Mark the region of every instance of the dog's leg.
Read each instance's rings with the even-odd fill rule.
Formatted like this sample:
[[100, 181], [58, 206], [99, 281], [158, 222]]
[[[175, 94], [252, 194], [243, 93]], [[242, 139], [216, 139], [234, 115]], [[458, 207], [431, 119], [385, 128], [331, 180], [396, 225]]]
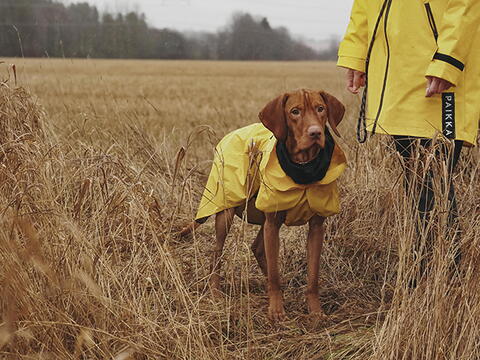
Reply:
[[268, 272], [267, 270], [267, 266], [265, 254], [264, 233], [264, 225], [262, 225], [251, 247], [251, 249], [259, 265], [262, 272], [266, 277]]
[[225, 241], [231, 226], [233, 222], [234, 214], [234, 208], [230, 208], [220, 212], [216, 214], [215, 224], [216, 236], [216, 241], [212, 256], [211, 271], [210, 285], [213, 293], [216, 295], [218, 294], [220, 287], [220, 278], [221, 257]]
[[193, 232], [196, 228], [198, 228], [201, 224], [195, 221], [192, 222], [183, 228], [182, 229], [179, 233], [179, 235], [181, 238], [186, 236]]
[[264, 228], [264, 235], [265, 249], [267, 268], [267, 285], [269, 300], [268, 316], [273, 321], [285, 320], [285, 314], [280, 286], [280, 278], [278, 266], [279, 252], [279, 247], [280, 243], [279, 238], [279, 231], [284, 219], [284, 213], [267, 213]]
[[322, 311], [319, 299], [319, 288], [318, 284], [320, 256], [324, 239], [324, 218], [319, 216], [314, 216], [309, 222], [309, 230], [307, 240], [307, 250], [308, 272], [308, 276], [306, 296], [310, 314], [322, 314]]

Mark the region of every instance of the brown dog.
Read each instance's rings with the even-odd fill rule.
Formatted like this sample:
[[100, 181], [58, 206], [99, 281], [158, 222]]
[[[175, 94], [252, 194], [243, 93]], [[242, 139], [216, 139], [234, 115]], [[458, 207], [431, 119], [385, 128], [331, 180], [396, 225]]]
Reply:
[[[279, 250], [279, 231], [282, 224], [299, 225], [308, 222], [309, 230], [307, 239], [308, 279], [306, 297], [310, 314], [322, 314], [318, 291], [319, 262], [324, 236], [324, 218], [338, 212], [338, 193], [335, 180], [344, 169], [345, 159], [343, 152], [335, 143], [326, 126], [328, 122], [334, 133], [339, 136], [337, 126], [343, 117], [345, 108], [334, 96], [322, 91], [299, 90], [278, 97], [267, 104], [258, 116], [264, 125], [255, 124], [227, 135], [217, 148], [217, 153], [236, 142], [239, 151], [230, 150], [230, 157], [221, 155], [221, 160], [214, 164], [200, 208], [204, 205], [210, 210], [198, 210], [197, 221], [206, 219], [210, 215], [216, 214], [216, 242], [212, 262], [211, 288], [217, 292], [220, 287], [220, 259], [226, 237], [232, 224], [235, 213], [239, 216], [247, 208], [247, 221], [262, 225], [251, 248], [262, 271], [266, 276], [269, 301], [268, 315], [273, 321], [285, 319], [285, 314], [281, 292], [278, 266]], [[250, 186], [246, 194], [233, 196], [235, 201], [224, 195], [235, 191], [218, 187], [226, 186], [236, 187], [234, 171], [224, 169], [242, 168], [242, 141], [260, 146], [263, 157], [258, 167], [260, 175], [259, 185]], [[181, 231], [181, 235], [186, 235], [199, 225], [201, 221], [192, 223]], [[205, 200], [207, 194], [217, 194]], [[237, 193], [242, 191], [242, 186], [238, 185]], [[245, 166], [251, 169], [251, 160]], [[241, 178], [237, 183], [246, 183]], [[273, 189], [276, 183], [279, 190]], [[223, 177], [230, 177], [227, 182]], [[218, 163], [223, 166], [220, 171]], [[235, 171], [242, 174], [246, 172]]]

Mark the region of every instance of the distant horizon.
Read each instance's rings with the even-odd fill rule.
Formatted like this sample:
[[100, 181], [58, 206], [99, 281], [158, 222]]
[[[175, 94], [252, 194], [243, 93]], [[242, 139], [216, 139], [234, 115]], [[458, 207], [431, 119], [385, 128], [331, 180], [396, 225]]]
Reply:
[[167, 28], [184, 32], [215, 32], [227, 25], [234, 13], [239, 12], [245, 12], [255, 16], [266, 17], [273, 27], [285, 26], [295, 38], [301, 38], [311, 46], [317, 48], [332, 38], [341, 38], [346, 28], [349, 18], [349, 14], [353, 0], [337, 0], [334, 4], [330, 3], [319, 5], [317, 0], [301, 0], [296, 2], [283, 0], [242, 0], [241, 6], [234, 0], [83, 0], [58, 0], [64, 3], [76, 3], [85, 1], [96, 6], [99, 11], [104, 12], [122, 13], [132, 11], [144, 13], [150, 26], [158, 28]]

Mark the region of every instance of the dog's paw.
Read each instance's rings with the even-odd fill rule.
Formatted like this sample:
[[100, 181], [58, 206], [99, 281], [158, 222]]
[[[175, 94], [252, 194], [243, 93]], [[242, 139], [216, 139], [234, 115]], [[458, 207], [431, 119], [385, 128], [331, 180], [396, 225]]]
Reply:
[[323, 313], [323, 309], [322, 309], [320, 301], [317, 294], [307, 294], [307, 299], [306, 297], [309, 312], [310, 314], [314, 314]]
[[287, 319], [283, 304], [283, 299], [282, 301], [281, 296], [271, 296], [269, 301], [268, 314], [270, 321], [275, 322], [285, 321]]
[[331, 322], [331, 320], [328, 315], [327, 315], [322, 311], [318, 311], [320, 312], [310, 312], [306, 318], [307, 322], [307, 326], [312, 330], [319, 330], [329, 326]]
[[194, 222], [193, 222], [186, 225], [181, 226], [175, 225], [173, 227], [171, 233], [172, 236], [175, 241], [188, 241], [192, 239], [193, 237], [192, 232], [199, 226]]
[[209, 281], [209, 287], [211, 298], [216, 301], [223, 299], [225, 295], [221, 290], [221, 277], [217, 274], [212, 274]]
[[327, 316], [323, 311], [320, 311], [316, 312], [311, 312], [308, 314], [308, 318], [312, 321], [317, 322], [323, 322], [328, 320], [329, 318], [328, 314]]

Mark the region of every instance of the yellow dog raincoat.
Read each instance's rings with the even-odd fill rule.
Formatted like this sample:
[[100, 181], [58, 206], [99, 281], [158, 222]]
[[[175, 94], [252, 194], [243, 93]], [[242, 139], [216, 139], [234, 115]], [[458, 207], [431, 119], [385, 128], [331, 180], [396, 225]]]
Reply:
[[298, 225], [305, 224], [315, 214], [326, 217], [338, 213], [340, 209], [338, 192], [336, 180], [342, 173], [346, 166], [346, 158], [340, 147], [335, 144], [329, 167], [323, 179], [312, 184], [305, 185], [297, 184], [284, 172], [279, 163], [276, 153], [276, 139], [271, 132], [260, 122], [228, 133], [217, 145], [212, 168], [199, 207], [196, 219], [200, 220], [229, 208], [238, 207], [255, 198], [255, 207], [264, 212], [287, 211], [285, 225]]

